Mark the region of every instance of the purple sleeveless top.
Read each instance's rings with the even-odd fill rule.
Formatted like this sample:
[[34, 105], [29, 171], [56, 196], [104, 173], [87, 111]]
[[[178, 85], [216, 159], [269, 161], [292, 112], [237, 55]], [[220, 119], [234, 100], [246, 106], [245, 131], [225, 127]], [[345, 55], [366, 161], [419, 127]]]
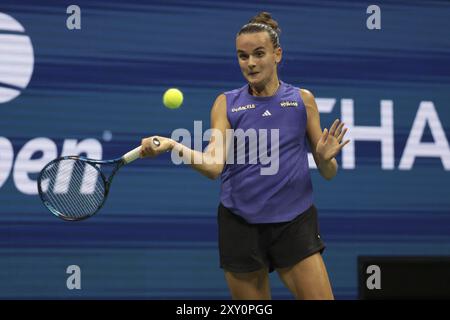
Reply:
[[[306, 132], [307, 114], [298, 88], [280, 81], [280, 85], [275, 95], [268, 97], [257, 97], [250, 94], [248, 85], [225, 93], [227, 105], [227, 117], [233, 130], [241, 129], [245, 132], [262, 130], [267, 132], [267, 137], [263, 143], [258, 142], [258, 152], [249, 147], [249, 139], [235, 139], [234, 153], [245, 154], [245, 163], [239, 162], [230, 148], [228, 159], [221, 176], [221, 192], [220, 199], [223, 205], [250, 223], [272, 223], [289, 221], [308, 209], [313, 203], [313, 192], [308, 163], [306, 140]], [[279, 129], [278, 147], [273, 139], [277, 136], [270, 129]], [[273, 157], [271, 163], [266, 160], [276, 154], [271, 147], [279, 149], [279, 157]], [[262, 169], [268, 170], [271, 166], [270, 174], [262, 174]], [[266, 146], [262, 153], [266, 158], [261, 157], [261, 145]], [[230, 164], [230, 158], [235, 161]], [[262, 135], [258, 134], [260, 140]]]

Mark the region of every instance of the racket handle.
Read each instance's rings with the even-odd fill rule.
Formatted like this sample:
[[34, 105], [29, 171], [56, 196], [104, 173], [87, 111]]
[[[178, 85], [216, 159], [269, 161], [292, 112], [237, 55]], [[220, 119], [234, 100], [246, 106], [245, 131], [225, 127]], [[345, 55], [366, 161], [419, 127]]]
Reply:
[[123, 159], [125, 164], [127, 164], [139, 158], [140, 156], [141, 146], [139, 146], [123, 155], [122, 158]]
[[[125, 154], [122, 158], [124, 160], [125, 164], [127, 164], [134, 161], [140, 157], [141, 147], [142, 146], [139, 146]], [[160, 146], [160, 142], [157, 138], [153, 138], [153, 142], [156, 146]]]

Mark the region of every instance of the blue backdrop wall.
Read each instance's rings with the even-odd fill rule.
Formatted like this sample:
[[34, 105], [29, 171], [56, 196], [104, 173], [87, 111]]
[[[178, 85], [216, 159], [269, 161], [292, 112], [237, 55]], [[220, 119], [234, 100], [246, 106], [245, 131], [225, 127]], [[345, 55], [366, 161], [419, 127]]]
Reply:
[[[448, 38], [450, 5], [445, 1], [377, 1], [381, 12], [381, 29], [367, 29], [369, 1], [136, 1], [23, 1], [1, 0], [0, 12], [0, 298], [229, 298], [218, 259], [216, 213], [220, 182], [209, 180], [189, 168], [172, 164], [169, 154], [150, 160], [140, 160], [122, 170], [116, 178], [106, 205], [95, 217], [78, 223], [65, 222], [51, 215], [40, 202], [35, 183], [38, 171], [52, 157], [80, 151], [107, 159], [116, 157], [140, 143], [141, 138], [154, 134], [170, 136], [173, 130], [182, 127], [194, 132], [194, 121], [202, 121], [204, 130], [208, 129], [210, 108], [217, 94], [244, 85], [235, 54], [235, 33], [258, 11], [269, 11], [280, 24], [282, 31], [281, 42], [284, 53], [280, 74], [282, 80], [313, 92], [319, 105], [322, 127], [327, 127], [338, 117], [348, 124], [351, 142], [338, 158], [340, 168], [337, 178], [325, 181], [310, 162], [322, 236], [328, 246], [324, 254], [336, 298], [347, 299], [357, 298], [357, 256], [362, 255], [448, 255], [450, 251], [450, 147], [450, 43]], [[170, 110], [161, 105], [162, 94], [170, 86], [184, 91], [185, 101], [180, 109]], [[66, 269], [71, 265], [79, 265], [82, 275], [81, 290], [68, 290]], [[73, 3], [81, 9], [81, 30], [68, 30], [66, 9]], [[275, 274], [271, 274], [273, 297], [278, 299], [292, 298]]]

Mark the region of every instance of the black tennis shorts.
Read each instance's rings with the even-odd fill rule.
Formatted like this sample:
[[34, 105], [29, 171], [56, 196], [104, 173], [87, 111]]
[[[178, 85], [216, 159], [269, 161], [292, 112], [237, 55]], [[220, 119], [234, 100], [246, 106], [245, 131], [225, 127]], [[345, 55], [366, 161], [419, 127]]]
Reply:
[[289, 267], [310, 256], [317, 252], [323, 253], [325, 245], [320, 237], [317, 216], [317, 210], [314, 205], [289, 222], [256, 224], [250, 224], [241, 217], [233, 213], [220, 203], [218, 210], [220, 267], [228, 271], [237, 273], [252, 272], [268, 267], [270, 273], [277, 268]]

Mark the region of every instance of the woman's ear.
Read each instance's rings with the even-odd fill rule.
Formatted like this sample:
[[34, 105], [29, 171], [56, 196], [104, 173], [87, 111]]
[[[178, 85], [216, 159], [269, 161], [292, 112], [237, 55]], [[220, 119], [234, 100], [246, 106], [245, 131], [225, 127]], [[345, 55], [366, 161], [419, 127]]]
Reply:
[[279, 64], [281, 62], [282, 58], [282, 51], [281, 47], [279, 47], [275, 49], [275, 60], [276, 64]]

